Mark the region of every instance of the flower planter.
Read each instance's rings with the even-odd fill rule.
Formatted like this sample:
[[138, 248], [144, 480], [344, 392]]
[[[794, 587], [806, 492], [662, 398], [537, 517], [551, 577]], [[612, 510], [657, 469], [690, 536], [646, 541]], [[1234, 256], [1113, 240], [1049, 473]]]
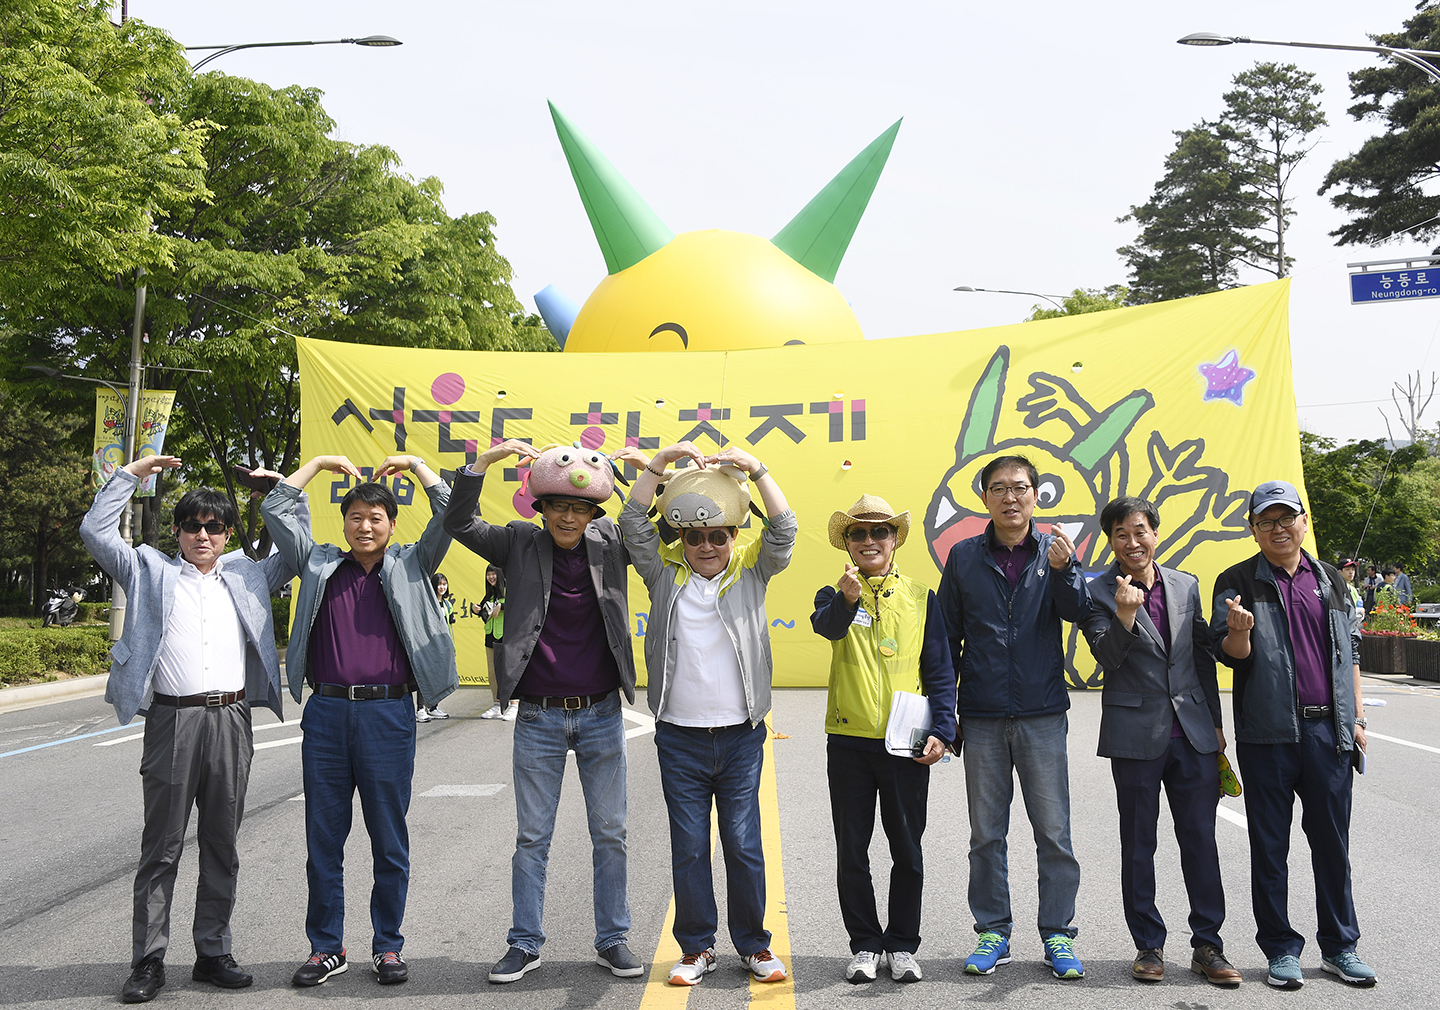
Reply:
[[1363, 672], [1379, 674], [1407, 673], [1407, 661], [1406, 642], [1415, 640], [1389, 635], [1379, 635], [1363, 634], [1361, 644], [1360, 666]]
[[1429, 641], [1421, 639], [1404, 639], [1404, 671], [1412, 677], [1434, 681], [1440, 681], [1440, 641]]

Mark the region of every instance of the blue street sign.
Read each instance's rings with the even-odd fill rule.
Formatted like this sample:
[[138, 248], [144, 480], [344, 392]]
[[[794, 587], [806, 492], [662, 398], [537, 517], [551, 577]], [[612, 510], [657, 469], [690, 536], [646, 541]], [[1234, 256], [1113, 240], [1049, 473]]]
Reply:
[[1352, 304], [1368, 304], [1376, 302], [1414, 299], [1440, 296], [1440, 266], [1417, 269], [1379, 270], [1350, 274]]

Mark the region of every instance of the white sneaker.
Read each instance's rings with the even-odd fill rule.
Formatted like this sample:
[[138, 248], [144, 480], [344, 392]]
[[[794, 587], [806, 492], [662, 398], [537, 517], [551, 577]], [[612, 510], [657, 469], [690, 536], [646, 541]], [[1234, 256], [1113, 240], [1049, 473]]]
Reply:
[[422, 706], [416, 708], [415, 717], [417, 723], [425, 723], [431, 721], [431, 716], [427, 710]]
[[881, 955], [876, 952], [863, 950], [854, 954], [846, 970], [845, 979], [853, 984], [861, 984], [876, 981]]
[[675, 985], [693, 986], [699, 983], [705, 974], [714, 971], [718, 965], [713, 946], [705, 951], [683, 956], [672, 968], [669, 979], [670, 984]]
[[786, 979], [788, 974], [785, 965], [766, 948], [742, 958], [755, 980], [762, 982], [780, 982]]
[[897, 982], [918, 982], [924, 977], [913, 953], [901, 951], [893, 951], [886, 955], [892, 979]]
[[504, 715], [500, 705], [496, 702], [492, 707], [481, 714], [479, 718], [488, 720], [499, 719]]
[[427, 713], [431, 719], [442, 720], [450, 718], [449, 714], [437, 706], [432, 706], [427, 709]]
[[502, 717], [504, 721], [515, 721], [518, 713], [518, 702], [512, 702], [505, 711]]

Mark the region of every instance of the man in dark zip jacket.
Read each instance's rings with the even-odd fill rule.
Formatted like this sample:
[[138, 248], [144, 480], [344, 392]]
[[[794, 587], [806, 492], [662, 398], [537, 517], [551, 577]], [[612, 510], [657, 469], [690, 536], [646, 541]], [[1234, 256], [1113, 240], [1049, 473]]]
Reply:
[[1007, 838], [1014, 777], [1017, 772], [1036, 839], [1039, 883], [1038, 925], [1046, 961], [1057, 979], [1083, 978], [1083, 965], [1073, 952], [1075, 903], [1080, 873], [1071, 842], [1067, 748], [1069, 698], [1065, 686], [1061, 619], [1078, 622], [1089, 608], [1084, 575], [1070, 538], [1060, 529], [1042, 534], [1032, 521], [1040, 476], [1026, 458], [1007, 454], [990, 461], [982, 471], [979, 491], [992, 520], [983, 534], [957, 543], [950, 551], [938, 593], [958, 679], [960, 724], [971, 830], [969, 896], [978, 942], [964, 969], [971, 974], [988, 974], [1010, 961], [1009, 941], [1013, 925], [1007, 874]]
[[1295, 796], [1303, 805], [1302, 826], [1311, 848], [1317, 896], [1317, 931], [1322, 969], [1355, 986], [1374, 986], [1377, 976], [1355, 953], [1359, 932], [1351, 890], [1348, 837], [1352, 794], [1352, 764], [1364, 756], [1365, 736], [1354, 603], [1339, 572], [1302, 549], [1309, 522], [1296, 488], [1286, 481], [1260, 483], [1250, 498], [1250, 524], [1261, 552], [1223, 572], [1215, 582], [1211, 626], [1216, 658], [1234, 670], [1233, 699], [1237, 753], [1244, 786], [1251, 852], [1252, 895], [1258, 943], [1269, 962], [1269, 985], [1294, 990], [1304, 985], [1299, 958], [1305, 940], [1288, 922], [1288, 856]]

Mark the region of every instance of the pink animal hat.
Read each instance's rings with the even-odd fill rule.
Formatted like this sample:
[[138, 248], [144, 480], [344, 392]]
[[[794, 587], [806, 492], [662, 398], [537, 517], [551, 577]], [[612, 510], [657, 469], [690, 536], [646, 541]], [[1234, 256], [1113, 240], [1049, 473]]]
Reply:
[[[537, 458], [531, 461], [529, 469], [528, 490], [531, 496], [537, 500], [553, 497], [584, 499], [599, 504], [609, 499], [614, 492], [617, 470], [606, 454], [597, 450], [584, 448], [578, 442], [568, 446], [558, 445], [546, 446]], [[603, 508], [596, 514], [604, 516]]]

